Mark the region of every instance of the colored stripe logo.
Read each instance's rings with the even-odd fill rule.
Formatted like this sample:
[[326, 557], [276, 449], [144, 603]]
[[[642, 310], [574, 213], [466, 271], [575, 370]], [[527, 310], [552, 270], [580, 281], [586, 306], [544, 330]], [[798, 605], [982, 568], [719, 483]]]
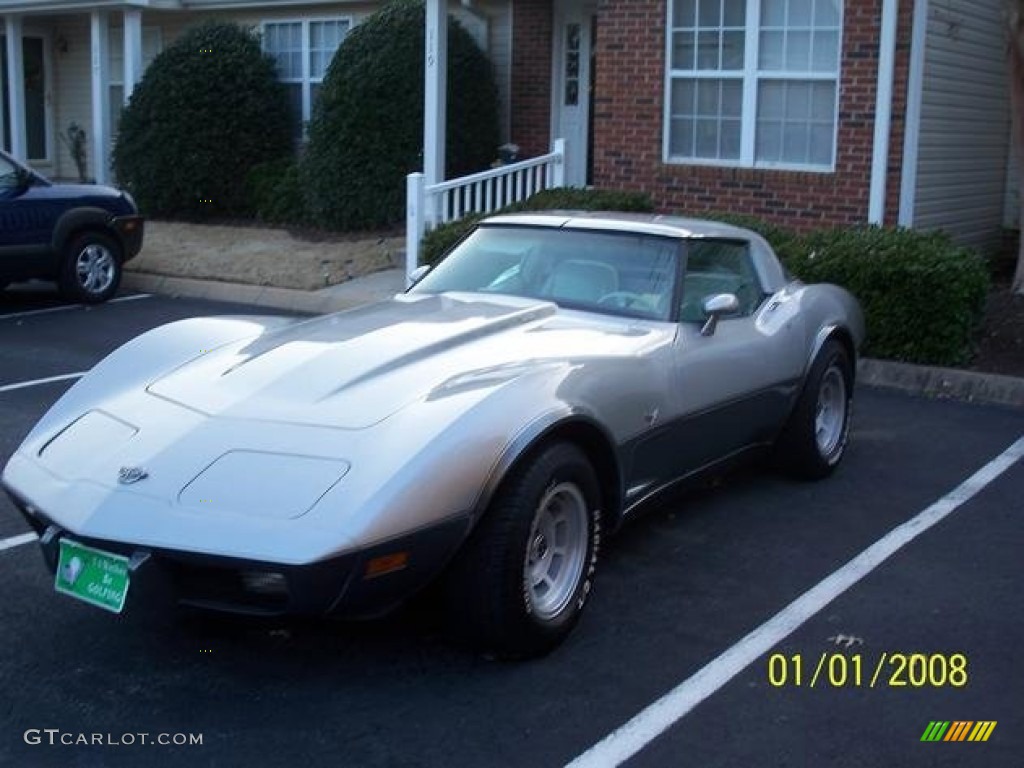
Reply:
[[998, 721], [930, 721], [919, 741], [926, 742], [935, 742], [939, 741], [954, 742], [961, 742], [966, 741], [979, 742], [988, 741]]

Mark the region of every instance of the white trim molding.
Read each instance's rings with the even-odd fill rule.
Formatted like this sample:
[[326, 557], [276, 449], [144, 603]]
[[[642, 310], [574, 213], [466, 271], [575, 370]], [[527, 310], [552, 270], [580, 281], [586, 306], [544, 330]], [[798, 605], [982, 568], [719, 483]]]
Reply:
[[919, 151], [925, 64], [927, 45], [927, 30], [929, 10], [929, 0], [916, 0], [914, 9], [906, 111], [898, 224], [904, 227], [913, 227], [915, 216]]
[[17, 159], [24, 162], [28, 159], [28, 146], [27, 139], [23, 57], [23, 31], [22, 17], [15, 15], [7, 15], [5, 22], [5, 33], [6, 37], [8, 101], [7, 107], [9, 116], [11, 154]]
[[888, 160], [892, 119], [892, 101], [894, 85], [896, 46], [899, 0], [883, 0], [875, 113], [875, 119], [869, 199], [868, 223], [880, 225], [884, 223], [888, 169]]

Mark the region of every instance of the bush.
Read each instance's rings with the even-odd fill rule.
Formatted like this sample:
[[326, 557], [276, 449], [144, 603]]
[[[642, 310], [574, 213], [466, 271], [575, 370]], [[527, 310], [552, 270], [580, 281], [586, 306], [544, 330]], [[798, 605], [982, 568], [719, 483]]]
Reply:
[[249, 208], [259, 220], [274, 224], [303, 224], [307, 218], [304, 203], [304, 193], [301, 176], [298, 165], [290, 157], [259, 164], [251, 169], [245, 179], [249, 197]]
[[802, 238], [802, 248], [792, 251], [786, 260], [787, 267], [805, 282], [830, 282], [843, 286], [857, 296], [865, 313], [867, 328], [866, 355], [909, 362], [944, 365], [962, 364], [970, 358], [972, 337], [980, 321], [988, 288], [988, 275], [985, 261], [968, 249], [956, 247], [946, 235], [909, 230], [863, 227], [845, 230], [817, 231]]
[[[557, 188], [542, 191], [521, 202], [506, 206], [493, 214], [546, 210], [597, 210], [639, 212], [653, 212], [653, 204], [649, 196], [644, 193], [610, 190], [571, 188]], [[426, 234], [421, 245], [421, 263], [435, 264], [485, 216], [471, 215], [437, 227]]]
[[[318, 225], [346, 229], [382, 227], [401, 221], [405, 214], [405, 175], [422, 167], [424, 8], [422, 2], [399, 0], [366, 19], [350, 32], [337, 51], [324, 80], [310, 127], [310, 139], [302, 169], [310, 195], [310, 209]], [[448, 36], [447, 176], [454, 177], [486, 168], [496, 155], [498, 141], [497, 92], [490, 64], [466, 30], [450, 18]]]
[[243, 182], [254, 165], [292, 153], [287, 93], [276, 77], [274, 61], [262, 53], [257, 37], [236, 24], [209, 23], [189, 31], [156, 58], [133, 93], [130, 103], [122, 114], [113, 155], [117, 179], [130, 190], [146, 213], [172, 216], [235, 215], [248, 213], [249, 200]]

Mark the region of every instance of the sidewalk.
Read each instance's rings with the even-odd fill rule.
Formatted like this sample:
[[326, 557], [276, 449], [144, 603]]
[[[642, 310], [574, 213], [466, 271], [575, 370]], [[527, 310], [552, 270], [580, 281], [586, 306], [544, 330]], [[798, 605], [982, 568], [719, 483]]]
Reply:
[[[124, 287], [137, 291], [237, 303], [304, 313], [335, 312], [386, 299], [404, 290], [403, 254], [398, 248], [398, 238], [341, 238], [318, 241], [303, 240], [282, 230], [251, 227], [221, 227], [161, 222], [147, 223], [147, 241], [141, 255], [127, 265], [123, 280]], [[1024, 378], [861, 358], [858, 368], [859, 383], [923, 396], [1014, 407], [1024, 407]], [[247, 282], [229, 281], [207, 277], [218, 269], [218, 260], [229, 265], [225, 272], [245, 278]], [[356, 276], [316, 290], [282, 287], [281, 283], [316, 286], [340, 276]], [[205, 277], [185, 276], [196, 271]]]

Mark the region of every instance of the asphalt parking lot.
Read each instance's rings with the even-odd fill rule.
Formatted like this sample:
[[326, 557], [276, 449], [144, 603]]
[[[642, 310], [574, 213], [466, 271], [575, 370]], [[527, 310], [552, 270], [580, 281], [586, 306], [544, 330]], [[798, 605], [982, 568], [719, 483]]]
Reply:
[[[1024, 738], [1024, 603], [1021, 599], [1024, 492], [1024, 412], [932, 400], [860, 388], [849, 452], [835, 477], [818, 484], [796, 484], [756, 467], [662, 504], [617, 536], [607, 547], [594, 598], [574, 635], [551, 657], [521, 665], [490, 661], [450, 643], [428, 600], [383, 621], [360, 624], [309, 621], [272, 624], [176, 617], [157, 607], [116, 616], [56, 594], [34, 543], [23, 541], [28, 528], [4, 496], [0, 501], [0, 766], [558, 766], [563, 765], [706, 766], [1020, 766]], [[158, 324], [193, 315], [250, 312], [249, 308], [194, 300], [134, 295], [91, 309], [62, 305], [44, 291], [0, 295], [0, 465], [74, 378], [119, 344]], [[986, 742], [921, 741], [933, 721], [997, 723]], [[201, 736], [202, 745], [142, 744], [140, 736]], [[62, 745], [94, 735], [105, 743]]]

